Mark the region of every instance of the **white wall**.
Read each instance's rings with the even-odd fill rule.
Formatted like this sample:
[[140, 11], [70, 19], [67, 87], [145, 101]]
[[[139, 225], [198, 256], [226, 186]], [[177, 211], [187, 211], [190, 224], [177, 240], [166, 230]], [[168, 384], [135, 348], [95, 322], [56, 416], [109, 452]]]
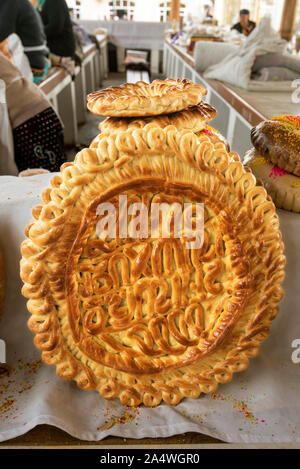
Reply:
[[[160, 21], [160, 12], [159, 5], [163, 0], [135, 0], [136, 5], [135, 10], [135, 14], [134, 21]], [[87, 19], [91, 20], [104, 19], [105, 15], [108, 18], [109, 13], [108, 0], [81, 0], [81, 19]], [[183, 0], [183, 2], [186, 6], [186, 12], [190, 12], [194, 16], [199, 18], [202, 13], [203, 5], [210, 2], [206, 0]], [[75, 0], [66, 0], [69, 7], [74, 7], [75, 3]]]
[[275, 30], [279, 30], [280, 27], [281, 17], [283, 6], [284, 0], [277, 0], [273, 2], [275, 6], [269, 5], [268, 1], [265, 0], [261, 2], [260, 13], [260, 17], [266, 16], [270, 16], [272, 25]]
[[[108, 17], [109, 8], [108, 10], [108, 0], [81, 0], [81, 10], [80, 8], [81, 19], [92, 20], [98, 20], [102, 19], [102, 21], [106, 15]], [[73, 8], [76, 0], [66, 0], [69, 7]]]
[[134, 20], [137, 21], [159, 21], [159, 1], [155, 0], [147, 0], [149, 1], [141, 0], [136, 0], [135, 15]]
[[[109, 19], [109, 9], [108, 4], [109, 0], [81, 0], [81, 19], [97, 20], [106, 18]], [[159, 4], [163, 0], [135, 0], [136, 4], [134, 21], [160, 21]], [[272, 24], [275, 29], [279, 29], [283, 2], [285, 0], [273, 0], [273, 7], [270, 3], [270, 0], [260, 0], [261, 10], [261, 17], [265, 15], [271, 15]], [[192, 14], [195, 18], [201, 18], [204, 4], [210, 3], [210, 0], [182, 0], [186, 7], [186, 14], [188, 13]], [[219, 24], [223, 24], [224, 14], [225, 13], [224, 0], [215, 0], [215, 16], [219, 23]], [[243, 0], [241, 3], [242, 6], [247, 6], [251, 4], [253, 0]], [[72, 8], [75, 4], [75, 0], [67, 0], [68, 5]]]

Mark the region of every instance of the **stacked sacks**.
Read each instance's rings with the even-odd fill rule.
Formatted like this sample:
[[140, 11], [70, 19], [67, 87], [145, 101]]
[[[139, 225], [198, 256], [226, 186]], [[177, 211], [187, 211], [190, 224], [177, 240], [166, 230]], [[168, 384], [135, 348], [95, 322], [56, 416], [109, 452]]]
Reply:
[[90, 147], [97, 147], [99, 140], [105, 136], [110, 136], [119, 132], [136, 129], [155, 127], [165, 129], [173, 126], [179, 131], [193, 131], [198, 136], [205, 133], [214, 144], [221, 143], [225, 145], [227, 151], [230, 151], [228, 143], [220, 133], [206, 124], [218, 115], [216, 110], [202, 99], [207, 93], [206, 89], [202, 86], [185, 79], [156, 80], [149, 84], [140, 81], [135, 84], [125, 84], [119, 87], [113, 87], [92, 93], [88, 97], [88, 109], [96, 115], [108, 116], [99, 126], [101, 132], [93, 141]]
[[256, 177], [262, 181], [266, 190], [272, 198], [276, 206], [287, 210], [300, 213], [300, 116], [288, 115], [277, 116], [262, 122], [251, 130], [251, 140], [254, 147], [245, 155], [244, 164], [251, 168]]

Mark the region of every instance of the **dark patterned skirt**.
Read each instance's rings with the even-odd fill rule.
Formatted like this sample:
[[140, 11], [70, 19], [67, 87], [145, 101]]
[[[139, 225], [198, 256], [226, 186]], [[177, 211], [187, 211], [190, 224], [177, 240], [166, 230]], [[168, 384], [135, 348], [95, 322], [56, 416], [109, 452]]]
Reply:
[[29, 168], [43, 168], [53, 172], [59, 171], [61, 165], [66, 161], [66, 157], [64, 149], [64, 138], [62, 125], [53, 109], [50, 107], [45, 110], [14, 129], [13, 131], [14, 139], [15, 161], [19, 171], [25, 170]]

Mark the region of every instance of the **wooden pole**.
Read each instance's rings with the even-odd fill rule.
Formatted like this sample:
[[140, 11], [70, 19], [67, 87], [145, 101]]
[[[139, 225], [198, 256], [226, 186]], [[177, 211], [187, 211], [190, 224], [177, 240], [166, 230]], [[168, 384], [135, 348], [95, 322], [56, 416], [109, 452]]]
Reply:
[[283, 7], [281, 20], [280, 33], [281, 37], [289, 41], [291, 40], [294, 33], [296, 16], [297, 0], [285, 0], [284, 3]]
[[179, 21], [180, 13], [180, 0], [171, 0], [170, 21]]
[[256, 9], [255, 14], [255, 19], [256, 23], [258, 23], [260, 18], [260, 0], [256, 0], [256, 6], [255, 11]]

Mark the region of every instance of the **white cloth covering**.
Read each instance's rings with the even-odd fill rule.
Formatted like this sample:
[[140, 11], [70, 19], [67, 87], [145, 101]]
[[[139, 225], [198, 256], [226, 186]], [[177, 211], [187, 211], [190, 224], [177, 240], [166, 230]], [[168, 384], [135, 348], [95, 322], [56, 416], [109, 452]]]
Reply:
[[286, 47], [286, 41], [282, 39], [272, 28], [269, 18], [263, 18], [259, 24], [242, 44], [239, 48], [228, 55], [220, 62], [207, 68], [203, 77], [210, 79], [215, 79], [227, 82], [235, 86], [250, 90], [275, 91], [283, 91], [291, 88], [291, 81], [275, 82], [263, 82], [251, 80], [252, 68], [256, 57], [269, 53], [283, 53]]
[[198, 41], [195, 45], [194, 53], [195, 67], [197, 71], [201, 73], [206, 71], [210, 67], [221, 62], [224, 58], [230, 54], [234, 53], [239, 50], [239, 46], [233, 44], [220, 42], [216, 42]]
[[[30, 81], [33, 81], [33, 76], [32, 72], [28, 58], [24, 52], [24, 48], [20, 39], [14, 32], [13, 34], [9, 35], [7, 39], [7, 46], [12, 58], [12, 62], [19, 71], [22, 77], [23, 77]], [[45, 46], [42, 47], [45, 48]]]
[[281, 310], [272, 327], [271, 335], [262, 346], [261, 354], [251, 360], [249, 368], [243, 373], [235, 374], [231, 383], [220, 386], [214, 396], [204, 395], [197, 400], [185, 399], [176, 407], [169, 407], [165, 404], [153, 409], [146, 408], [126, 409], [116, 400], [107, 403], [97, 392], [87, 392], [79, 389], [74, 382], [64, 381], [57, 376], [53, 366], [40, 365], [40, 352], [33, 346], [33, 335], [28, 329], [26, 323], [29, 317], [26, 307], [26, 301], [21, 294], [21, 281], [19, 277], [20, 244], [24, 237], [23, 232], [31, 217], [31, 208], [39, 204], [41, 191], [48, 186], [51, 173], [24, 178], [0, 177], [0, 243], [4, 246], [7, 271], [7, 294], [3, 318], [0, 324], [0, 338], [5, 339], [7, 350], [7, 361], [12, 370], [9, 378], [0, 377], [0, 442], [22, 434], [39, 424], [52, 424], [80, 439], [97, 441], [109, 435], [138, 438], [147, 437], [164, 437], [189, 431], [203, 433], [228, 442], [300, 442], [300, 406], [299, 393], [300, 367], [291, 360], [293, 340], [300, 339], [299, 305], [300, 301], [299, 279], [300, 275], [300, 215], [279, 210], [282, 233], [286, 248], [287, 264], [285, 285], [285, 297], [281, 305]]
[[169, 27], [171, 23], [148, 22], [126, 21], [121, 20], [119, 21], [107, 21], [85, 20], [81, 20], [80, 23], [89, 33], [91, 33], [99, 28], [103, 28], [107, 30], [109, 42], [113, 43], [117, 47], [141, 49], [162, 50], [164, 46], [164, 37], [165, 29]]

